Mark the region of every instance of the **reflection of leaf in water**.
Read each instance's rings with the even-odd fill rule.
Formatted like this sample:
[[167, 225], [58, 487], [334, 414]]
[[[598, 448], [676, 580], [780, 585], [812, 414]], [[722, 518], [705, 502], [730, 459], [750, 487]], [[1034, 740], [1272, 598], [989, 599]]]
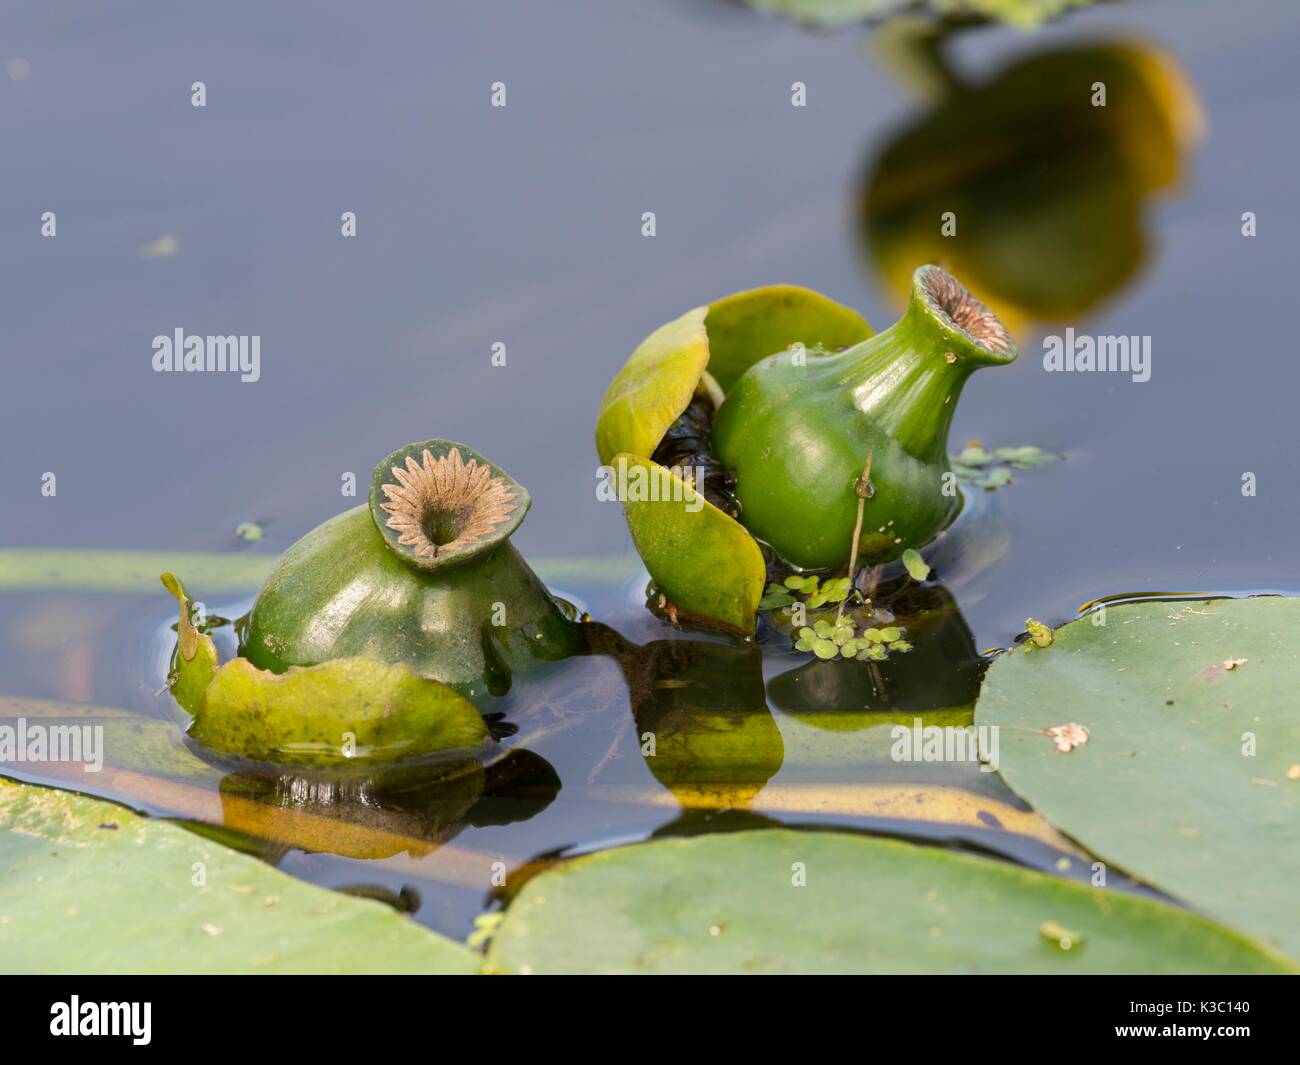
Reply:
[[947, 834], [950, 838], [979, 843], [981, 835], [993, 832], [1006, 833], [1043, 844], [1062, 854], [1084, 859], [1085, 855], [1033, 811], [954, 786], [881, 783], [784, 783], [779, 780], [770, 783], [749, 803], [738, 803], [728, 789], [714, 785], [684, 784], [675, 787], [672, 796], [635, 787], [601, 786], [591, 789], [591, 797], [603, 802], [668, 807], [678, 805], [687, 810], [722, 812], [740, 807], [757, 814], [814, 816], [901, 823], [897, 827], [904, 831], [908, 823], [959, 830]]
[[[488, 879], [492, 862], [504, 857], [439, 846], [453, 831], [445, 812], [434, 835], [420, 835], [421, 822], [405, 810], [401, 782], [412, 788], [412, 771], [401, 769], [402, 779], [380, 773], [379, 794], [390, 788], [382, 803], [360, 811], [348, 810], [343, 788], [334, 790], [338, 803], [308, 802], [268, 805], [274, 789], [226, 773], [199, 758], [181, 742], [177, 725], [118, 709], [6, 697], [0, 697], [0, 724], [13, 725], [19, 716], [48, 723], [103, 727], [104, 768], [87, 774], [82, 765], [68, 762], [0, 764], [0, 770], [38, 781], [84, 791], [187, 820], [201, 831], [275, 862], [288, 849], [372, 858], [404, 855], [430, 861], [414, 866], [418, 874], [479, 889]], [[447, 790], [462, 795], [472, 785], [497, 802], [483, 811], [485, 823], [505, 823], [511, 809], [545, 806], [544, 784], [547, 772], [534, 762], [475, 767], [476, 776], [446, 781]], [[285, 786], [311, 792], [310, 776]], [[469, 822], [477, 819], [472, 798], [463, 804]], [[413, 799], [450, 803], [427, 791]], [[497, 761], [504, 763], [528, 752], [514, 752]], [[325, 791], [317, 787], [314, 794], [319, 800]], [[354, 773], [356, 781], [372, 778]]]
[[[934, 972], [1086, 973], [1285, 972], [1294, 968], [1255, 943], [1196, 914], [1151, 900], [1110, 893], [1002, 863], [907, 844], [840, 834], [763, 830], [662, 840], [583, 856], [531, 879], [513, 902], [490, 944], [486, 972], [725, 972], [729, 973]], [[1044, 919], [1073, 930], [1087, 945], [1067, 952], [1042, 936]]]
[[385, 774], [358, 776], [257, 773], [230, 774], [221, 781], [221, 796], [225, 825], [238, 824], [241, 831], [271, 841], [280, 833], [276, 824], [283, 812], [312, 815], [331, 825], [328, 835], [316, 841], [321, 851], [358, 859], [388, 858], [401, 853], [428, 854], [460, 830], [470, 809], [482, 796], [485, 776], [482, 764], [467, 761], [428, 776], [419, 787], [414, 786], [414, 771], [403, 771], [407, 787], [399, 796], [385, 794]]
[[[1046, 651], [1026, 644], [993, 660], [977, 705], [977, 723], [1001, 728], [1000, 770], [1007, 783], [1060, 829], [1105, 860], [1200, 909], [1236, 925], [1300, 958], [1300, 908], [1295, 889], [1300, 873], [1296, 826], [1300, 823], [1300, 788], [1285, 776], [1300, 750], [1300, 718], [1293, 707], [1300, 682], [1300, 653], [1293, 635], [1300, 627], [1300, 598], [1262, 597], [1236, 601], [1146, 602], [1118, 605], [1060, 628]], [[1062, 755], [1048, 730], [1068, 722], [1087, 731], [1087, 742]], [[1247, 655], [1251, 665], [1206, 683], [1205, 669], [1231, 655]]]
[[139, 246], [137, 253], [140, 257], [149, 259], [174, 257], [179, 248], [179, 242], [173, 234], [168, 233]]
[[652, 774], [673, 794], [705, 790], [729, 806], [744, 806], [781, 767], [784, 756], [782, 737], [766, 704], [762, 675], [762, 653], [755, 647], [701, 641], [665, 640], [639, 647], [625, 645], [619, 658], [627, 680], [631, 710], [636, 726], [636, 742]]
[[[643, 647], [628, 644], [603, 627], [596, 645], [620, 660], [628, 685], [639, 745], [647, 765], [666, 793], [604, 772], [595, 774], [586, 794], [595, 801], [716, 812], [742, 810], [779, 816], [814, 815], [953, 827], [952, 838], [975, 841], [1003, 831], [1078, 857], [1078, 851], [1033, 813], [1020, 806], [993, 774], [981, 772], [978, 764], [899, 764], [891, 761], [892, 727], [911, 727], [918, 716], [924, 726], [969, 727], [982, 664], [946, 590], [937, 586], [917, 589], [912, 598], [932, 605], [922, 627], [933, 629], [934, 656], [890, 693], [899, 706], [892, 712], [860, 709], [861, 693], [846, 703], [837, 697], [871, 681], [867, 665], [857, 662], [815, 663], [773, 680], [774, 697], [784, 680], [792, 690], [783, 714], [773, 716], [763, 690], [761, 653], [755, 648], [695, 640], [657, 641]], [[819, 686], [813, 679], [819, 670], [854, 674], [848, 684]], [[965, 700], [955, 708], [935, 708], [942, 698]], [[811, 681], [799, 690], [798, 677]], [[646, 753], [652, 736], [655, 754]]]
[[455, 943], [433, 934], [377, 903], [354, 899], [300, 881], [167, 822], [142, 818], [114, 804], [57, 791], [0, 781], [0, 864], [7, 873], [0, 881], [0, 949], [8, 971], [31, 973], [247, 972], [290, 973], [396, 972], [475, 973], [476, 957]]

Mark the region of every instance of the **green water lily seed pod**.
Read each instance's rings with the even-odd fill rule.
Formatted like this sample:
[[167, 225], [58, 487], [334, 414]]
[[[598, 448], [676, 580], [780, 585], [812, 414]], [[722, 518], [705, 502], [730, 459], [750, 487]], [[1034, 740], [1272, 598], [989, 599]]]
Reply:
[[793, 566], [818, 569], [847, 564], [859, 504], [855, 487], [870, 457], [870, 492], [865, 504], [860, 558], [872, 563], [896, 559], [906, 548], [923, 546], [958, 513], [962, 497], [943, 476], [950, 473], [946, 439], [965, 379], [979, 367], [1004, 365], [1016, 359], [1016, 343], [994, 314], [937, 265], [915, 271], [908, 308], [895, 325], [842, 351], [823, 353], [791, 348], [758, 361], [739, 378], [714, 416], [712, 435], [718, 457], [735, 475], [743, 525]]
[[286, 551], [259, 593], [249, 616], [239, 652], [255, 666], [277, 672], [340, 658], [361, 656], [410, 666], [420, 676], [438, 680], [470, 696], [504, 693], [514, 672], [541, 660], [557, 660], [583, 649], [582, 628], [571, 620], [509, 541], [531, 504], [529, 493], [501, 469], [464, 444], [435, 439], [408, 445], [388, 456], [374, 469], [368, 505], [356, 507], [318, 526]]

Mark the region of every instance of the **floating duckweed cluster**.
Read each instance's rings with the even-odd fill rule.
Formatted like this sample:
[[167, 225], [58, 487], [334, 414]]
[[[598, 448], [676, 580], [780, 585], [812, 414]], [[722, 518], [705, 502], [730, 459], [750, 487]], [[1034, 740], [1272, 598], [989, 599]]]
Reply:
[[795, 645], [796, 651], [810, 651], [819, 658], [828, 660], [836, 657], [876, 661], [885, 661], [891, 652], [907, 653], [913, 646], [903, 638], [904, 631], [900, 626], [868, 627], [858, 635], [856, 623], [847, 617], [834, 622], [823, 619], [816, 621], [813, 626], [805, 626], [800, 629]]
[[980, 441], [970, 441], [962, 451], [951, 458], [951, 468], [958, 481], [988, 490], [994, 490], [1013, 482], [1013, 471], [1024, 470], [1055, 461], [1061, 457], [1034, 446], [996, 448], [992, 451], [986, 450]]
[[[781, 619], [791, 623], [795, 650], [812, 654], [823, 660], [838, 658], [884, 662], [892, 652], [905, 653], [912, 650], [912, 644], [905, 639], [905, 628], [894, 624], [878, 625], [867, 624], [876, 617], [871, 602], [854, 589], [852, 580], [846, 576], [823, 581], [817, 576], [790, 575], [782, 583], [769, 585], [760, 605], [760, 609], [772, 611]], [[794, 630], [793, 623], [799, 617], [808, 622]], [[823, 617], [810, 618], [809, 612], [823, 610]]]

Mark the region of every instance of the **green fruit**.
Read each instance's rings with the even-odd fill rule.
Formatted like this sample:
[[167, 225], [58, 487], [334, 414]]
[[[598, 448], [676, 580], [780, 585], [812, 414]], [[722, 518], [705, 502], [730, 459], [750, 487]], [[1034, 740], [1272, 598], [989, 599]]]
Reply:
[[468, 695], [501, 694], [509, 687], [512, 672], [544, 659], [558, 659], [583, 649], [581, 629], [569, 619], [509, 541], [532, 502], [526, 490], [472, 449], [450, 441], [430, 440], [401, 448], [375, 467], [368, 506], [356, 507], [322, 524], [286, 550], [257, 597], [247, 622], [239, 653], [255, 666], [277, 672], [340, 658], [362, 657], [409, 665], [418, 675], [440, 681]]
[[743, 525], [789, 563], [806, 569], [839, 566], [848, 562], [857, 511], [856, 485], [869, 459], [871, 490], [865, 504], [860, 556], [867, 563], [887, 561], [927, 542], [957, 514], [961, 498], [944, 475], [950, 472], [946, 439], [963, 382], [977, 367], [1009, 364], [1016, 356], [1016, 344], [997, 318], [956, 280], [936, 266], [925, 266], [915, 271], [908, 309], [894, 326], [841, 352], [821, 355], [796, 347], [762, 359], [740, 377], [715, 415], [712, 438], [720, 461], [735, 472]]

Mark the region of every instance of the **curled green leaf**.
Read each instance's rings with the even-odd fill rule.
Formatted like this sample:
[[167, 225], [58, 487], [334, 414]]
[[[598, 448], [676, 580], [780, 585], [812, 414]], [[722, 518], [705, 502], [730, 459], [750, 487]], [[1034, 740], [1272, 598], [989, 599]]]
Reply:
[[[597, 450], [603, 465], [634, 464], [675, 476], [652, 457], [670, 427], [702, 389], [717, 402], [753, 364], [796, 343], [838, 349], [870, 337], [871, 329], [859, 314], [809, 290], [783, 284], [740, 293], [693, 310], [655, 331], [639, 345], [610, 385], [602, 401], [596, 429]], [[672, 500], [622, 500], [632, 539], [655, 583], [680, 614], [703, 624], [747, 635], [753, 634], [765, 579], [763, 556], [751, 534], [738, 522], [702, 497], [686, 506]]]
[[355, 657], [334, 660], [280, 674], [258, 669], [245, 659], [234, 659], [217, 671], [197, 707], [189, 735], [206, 746], [224, 754], [256, 761], [303, 766], [343, 765], [356, 761], [379, 765], [439, 753], [479, 751], [488, 740], [488, 728], [472, 702], [444, 684], [418, 676], [408, 666]]
[[219, 662], [217, 650], [211, 637], [199, 631], [193, 620], [194, 604], [179, 579], [173, 573], [165, 572], [159, 577], [164, 586], [179, 602], [178, 641], [168, 679], [168, 685], [178, 703], [186, 710], [193, 714], [218, 668]]

